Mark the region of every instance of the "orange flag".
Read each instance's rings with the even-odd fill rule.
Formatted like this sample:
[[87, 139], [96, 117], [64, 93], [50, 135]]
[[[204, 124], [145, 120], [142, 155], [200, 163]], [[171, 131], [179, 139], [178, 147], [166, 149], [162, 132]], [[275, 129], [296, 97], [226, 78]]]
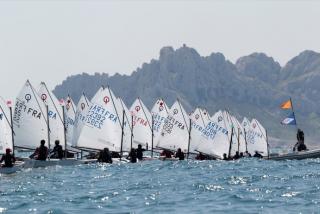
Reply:
[[288, 100], [283, 103], [282, 103], [280, 107], [283, 109], [291, 109], [292, 108], [292, 104], [290, 99]]

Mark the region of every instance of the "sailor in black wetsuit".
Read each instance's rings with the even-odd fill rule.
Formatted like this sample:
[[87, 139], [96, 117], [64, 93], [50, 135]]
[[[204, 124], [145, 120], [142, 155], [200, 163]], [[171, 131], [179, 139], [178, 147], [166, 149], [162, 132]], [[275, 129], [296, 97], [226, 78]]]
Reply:
[[185, 156], [181, 149], [182, 148], [178, 148], [178, 149], [175, 155], [175, 158], [179, 158], [179, 160], [184, 160]]
[[239, 152], [237, 150], [236, 153], [233, 157], [233, 160], [236, 160], [240, 158]]
[[263, 156], [257, 151], [255, 151], [255, 153], [253, 157], [258, 158], [263, 158]]
[[99, 157], [98, 158], [98, 162], [108, 163], [112, 164], [112, 160], [111, 153], [110, 153], [108, 148], [104, 148], [104, 150], [100, 151]]
[[296, 151], [297, 149], [298, 152], [307, 150], [307, 148], [305, 144], [304, 143], [304, 132], [300, 129], [298, 129], [297, 134], [297, 139], [298, 141], [293, 148], [293, 151]]
[[128, 160], [129, 158], [131, 163], [136, 163], [137, 161], [137, 154], [135, 149], [133, 148], [132, 148], [128, 156]]
[[62, 159], [63, 157], [63, 149], [61, 145], [59, 145], [59, 140], [56, 140], [55, 143], [55, 147], [54, 147], [52, 152], [50, 153], [52, 153], [51, 158], [53, 158]]
[[3, 155], [0, 161], [0, 165], [3, 161], [4, 163], [5, 164], [1, 166], [3, 167], [13, 167], [14, 162], [16, 161], [15, 157], [11, 154], [11, 151], [8, 147], [6, 150], [6, 154]]
[[30, 158], [33, 158], [37, 160], [41, 160], [45, 161], [47, 159], [48, 153], [48, 149], [45, 145], [45, 140], [41, 140], [40, 143], [41, 144], [40, 147], [36, 148], [35, 152], [31, 155], [30, 154]]
[[143, 157], [143, 152], [146, 150], [142, 148], [141, 144], [139, 144], [137, 150], [136, 151], [137, 155], [137, 159], [141, 161], [142, 161]]
[[229, 160], [229, 158], [228, 158], [226, 153], [224, 153], [223, 156], [223, 160]]

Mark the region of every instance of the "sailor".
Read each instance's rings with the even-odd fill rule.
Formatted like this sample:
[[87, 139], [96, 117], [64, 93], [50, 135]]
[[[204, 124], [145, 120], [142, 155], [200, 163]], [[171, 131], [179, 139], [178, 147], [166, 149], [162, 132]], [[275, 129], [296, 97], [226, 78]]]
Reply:
[[146, 150], [142, 148], [141, 144], [139, 144], [137, 150], [136, 149], [138, 161], [139, 159], [141, 161], [143, 158], [143, 152]]
[[294, 145], [293, 150], [294, 151], [296, 151], [297, 149], [298, 152], [307, 150], [307, 148], [305, 144], [304, 143], [304, 132], [300, 129], [298, 129], [297, 134], [297, 138], [298, 142]]
[[38, 147], [34, 153], [34, 158], [37, 160], [41, 160], [45, 161], [47, 159], [48, 153], [48, 149], [45, 145], [45, 140], [41, 140], [40, 143], [40, 147]]
[[6, 150], [6, 154], [2, 155], [2, 157], [0, 161], [0, 165], [3, 161], [4, 163], [5, 164], [1, 166], [4, 167], [13, 167], [13, 163], [17, 160], [15, 158], [11, 153], [11, 149], [7, 148]]
[[240, 152], [240, 158], [243, 158], [244, 156], [243, 152]]
[[255, 151], [255, 153], [253, 157], [259, 158], [263, 158], [263, 156], [257, 151]]
[[184, 152], [182, 152], [181, 148], [178, 148], [178, 149], [175, 155], [175, 158], [179, 158], [179, 160], [184, 160], [185, 156]]
[[61, 145], [59, 145], [59, 140], [56, 140], [55, 143], [55, 147], [54, 147], [52, 152], [50, 153], [52, 153], [51, 157], [54, 158], [62, 159], [63, 157], [63, 150]]
[[169, 150], [164, 149], [160, 154], [160, 156], [167, 158], [172, 158], [173, 153]]
[[112, 151], [111, 153], [111, 157], [114, 158], [121, 158], [121, 156], [118, 152]]
[[137, 161], [137, 154], [135, 149], [133, 148], [132, 148], [128, 156], [128, 160], [129, 158], [131, 163], [136, 163]]
[[236, 153], [233, 157], [233, 160], [236, 160], [240, 158], [239, 152], [237, 150]]
[[104, 148], [104, 150], [100, 151], [98, 159], [98, 162], [108, 163], [112, 164], [112, 160], [111, 153], [110, 153], [108, 148]]
[[229, 160], [226, 153], [224, 153], [223, 156], [223, 160]]
[[244, 157], [252, 157], [250, 153], [247, 151], [246, 151], [244, 155]]
[[198, 160], [206, 160], [207, 159], [205, 155], [204, 154], [200, 152], [196, 157], [195, 159]]

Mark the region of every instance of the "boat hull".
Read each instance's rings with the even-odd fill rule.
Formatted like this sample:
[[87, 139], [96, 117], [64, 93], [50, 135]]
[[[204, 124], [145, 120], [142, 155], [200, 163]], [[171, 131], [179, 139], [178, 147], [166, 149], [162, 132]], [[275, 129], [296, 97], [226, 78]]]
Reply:
[[16, 172], [21, 170], [24, 165], [24, 162], [18, 161], [14, 164], [14, 166], [12, 167], [0, 167], [0, 174], [11, 174], [16, 173]]
[[318, 150], [312, 150], [297, 152], [272, 156], [266, 159], [273, 160], [299, 160], [313, 158], [320, 158], [320, 149], [316, 149]]
[[30, 159], [25, 159], [24, 161], [25, 163], [23, 167], [26, 168], [31, 168], [46, 167], [59, 165], [60, 166], [69, 166], [81, 164], [81, 163], [79, 160], [75, 159], [61, 159], [63, 160], [57, 159], [52, 159], [45, 161]]

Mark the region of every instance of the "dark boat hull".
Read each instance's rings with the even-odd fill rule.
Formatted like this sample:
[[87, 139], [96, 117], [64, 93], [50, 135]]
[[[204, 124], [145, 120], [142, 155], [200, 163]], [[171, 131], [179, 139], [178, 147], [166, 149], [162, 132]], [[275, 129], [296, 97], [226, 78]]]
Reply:
[[320, 149], [315, 149], [317, 150], [312, 150], [297, 152], [272, 156], [266, 159], [273, 160], [299, 160], [313, 158], [320, 158]]

